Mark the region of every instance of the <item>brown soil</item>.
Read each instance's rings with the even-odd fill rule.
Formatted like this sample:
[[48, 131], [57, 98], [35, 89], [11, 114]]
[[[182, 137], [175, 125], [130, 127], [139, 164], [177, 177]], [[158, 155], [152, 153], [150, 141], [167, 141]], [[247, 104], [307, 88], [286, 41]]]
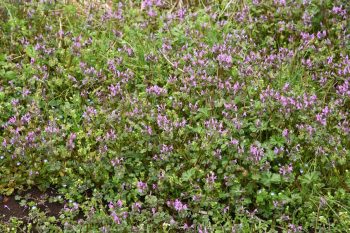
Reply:
[[7, 197], [5, 196], [0, 196], [0, 222], [6, 222], [12, 217], [19, 218], [25, 220], [29, 213], [29, 207], [24, 207], [20, 206], [19, 201], [15, 200], [15, 195], [21, 196], [21, 199], [25, 199], [29, 201], [34, 201], [37, 205], [40, 210], [45, 212], [49, 216], [53, 216], [58, 217], [60, 212], [64, 205], [63, 203], [50, 203], [48, 199], [49, 197], [53, 197], [58, 194], [52, 189], [48, 189], [47, 191], [43, 192], [36, 188], [31, 189], [23, 192], [17, 192], [17, 193]]
[[28, 209], [21, 207], [17, 202], [14, 197], [15, 196], [11, 196], [9, 197], [5, 197], [1, 198], [3, 199], [1, 203], [0, 204], [0, 221], [8, 221], [11, 217], [15, 217], [23, 219], [24, 218], [28, 215]]

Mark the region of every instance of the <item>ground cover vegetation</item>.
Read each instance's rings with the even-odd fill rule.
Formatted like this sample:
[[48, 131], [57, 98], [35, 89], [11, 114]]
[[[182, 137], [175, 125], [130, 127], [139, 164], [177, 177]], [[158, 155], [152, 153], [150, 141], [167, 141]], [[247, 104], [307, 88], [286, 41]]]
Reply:
[[[350, 115], [350, 47], [349, 2], [340, 0], [273, 0], [173, 1], [157, 0], [100, 2], [88, 1], [10, 1], [0, 0], [0, 170], [1, 214], [17, 203], [24, 212], [16, 217], [11, 210], [0, 216], [0, 232], [291, 232], [347, 232], [350, 228]], [[54, 213], [46, 213], [43, 205], [55, 209]]]

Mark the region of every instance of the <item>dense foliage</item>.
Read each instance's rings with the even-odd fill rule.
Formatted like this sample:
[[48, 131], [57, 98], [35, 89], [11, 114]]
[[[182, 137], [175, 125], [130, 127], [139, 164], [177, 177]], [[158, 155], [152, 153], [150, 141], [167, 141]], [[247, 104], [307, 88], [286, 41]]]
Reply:
[[[33, 207], [27, 221], [13, 220], [0, 223], [2, 231], [29, 230], [35, 228], [40, 232], [234, 232], [344, 232], [350, 229], [350, 115], [350, 45], [349, 2], [339, 0], [304, 0], [200, 1], [171, 1], [154, 0], [113, 2], [107, 4], [51, 1], [19, 2], [0, 0], [0, 193], [10, 196], [14, 191], [36, 186], [43, 190], [54, 186], [62, 196], [56, 200], [66, 204], [59, 217], [48, 217]], [[76, 216], [80, 214], [84, 216], [77, 224]]]

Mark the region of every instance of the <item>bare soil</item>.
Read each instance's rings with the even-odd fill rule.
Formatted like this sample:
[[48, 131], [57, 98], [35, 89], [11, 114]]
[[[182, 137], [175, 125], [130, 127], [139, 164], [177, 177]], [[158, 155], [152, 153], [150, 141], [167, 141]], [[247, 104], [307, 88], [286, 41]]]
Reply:
[[45, 212], [49, 216], [53, 216], [58, 217], [61, 210], [63, 209], [64, 203], [53, 203], [49, 202], [49, 198], [57, 196], [57, 192], [52, 189], [48, 189], [47, 191], [43, 192], [36, 188], [30, 188], [32, 189], [22, 192], [17, 192], [10, 196], [0, 196], [0, 222], [7, 222], [11, 217], [15, 217], [21, 219], [25, 221], [28, 216], [29, 212], [29, 207], [19, 205], [21, 204], [15, 198], [16, 195], [20, 195], [22, 199], [26, 199], [28, 201], [35, 201], [35, 202], [40, 210]]

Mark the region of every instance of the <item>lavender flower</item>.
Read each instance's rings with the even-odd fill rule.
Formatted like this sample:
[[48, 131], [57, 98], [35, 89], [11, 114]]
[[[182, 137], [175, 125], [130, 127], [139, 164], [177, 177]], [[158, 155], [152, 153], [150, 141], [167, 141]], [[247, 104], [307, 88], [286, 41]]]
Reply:
[[68, 140], [67, 145], [67, 147], [71, 150], [75, 148], [75, 144], [74, 142], [77, 136], [75, 133], [71, 133]]
[[287, 165], [280, 167], [279, 172], [280, 174], [284, 176], [292, 173], [293, 171], [293, 167], [290, 163], [289, 165]]
[[207, 184], [212, 185], [215, 181], [217, 178], [217, 177], [214, 172], [211, 171], [209, 176], [209, 174], [207, 174], [207, 176], [206, 180]]
[[147, 183], [145, 183], [141, 181], [137, 182], [137, 187], [139, 192], [142, 193], [148, 188], [148, 187]]
[[264, 152], [263, 148], [261, 148], [255, 145], [251, 145], [250, 148], [250, 153], [251, 157], [250, 158], [251, 160], [256, 162], [260, 161], [263, 157], [264, 156]]
[[217, 58], [217, 61], [218, 59], [220, 65], [225, 68], [230, 68], [232, 65], [232, 59], [231, 55], [222, 53], [223, 54], [219, 54]]
[[167, 94], [167, 90], [156, 85], [152, 86], [146, 89], [146, 92], [149, 94], [154, 94], [158, 96]]

